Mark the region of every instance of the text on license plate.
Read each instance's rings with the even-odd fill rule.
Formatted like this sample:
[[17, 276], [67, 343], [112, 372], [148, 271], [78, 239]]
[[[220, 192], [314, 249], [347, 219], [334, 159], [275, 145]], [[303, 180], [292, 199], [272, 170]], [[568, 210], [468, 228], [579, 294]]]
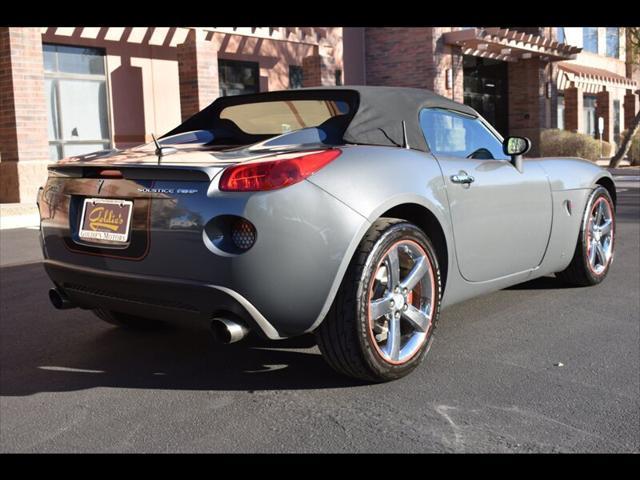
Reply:
[[96, 198], [88, 198], [84, 200], [79, 233], [79, 238], [90, 240], [117, 242], [127, 242], [129, 234], [130, 224], [133, 208], [133, 202], [128, 200]]

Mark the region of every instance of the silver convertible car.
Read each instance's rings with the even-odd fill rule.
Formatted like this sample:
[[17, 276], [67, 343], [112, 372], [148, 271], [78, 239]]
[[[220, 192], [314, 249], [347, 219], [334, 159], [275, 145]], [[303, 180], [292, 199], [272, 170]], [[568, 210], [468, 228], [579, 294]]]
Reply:
[[428, 350], [441, 309], [463, 300], [549, 274], [573, 285], [589, 286], [603, 281], [614, 257], [616, 189], [610, 173], [579, 158], [523, 158], [531, 146], [525, 137], [504, 138], [473, 109], [422, 89], [347, 86], [272, 92], [221, 98], [154, 142], [126, 150], [110, 150], [66, 159], [49, 167], [49, 178], [38, 194], [44, 266], [55, 286], [48, 292], [55, 308], [87, 308], [109, 323], [127, 327], [147, 327], [161, 320], [203, 321], [221, 342], [236, 342], [251, 332], [275, 340], [313, 332], [323, 356], [337, 372], [368, 381], [386, 381], [405, 376], [420, 364]]

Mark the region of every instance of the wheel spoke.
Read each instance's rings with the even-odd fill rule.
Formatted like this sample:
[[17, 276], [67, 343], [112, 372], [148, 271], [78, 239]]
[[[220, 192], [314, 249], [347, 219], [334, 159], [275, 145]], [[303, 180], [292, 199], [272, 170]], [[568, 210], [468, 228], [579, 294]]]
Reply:
[[601, 224], [604, 213], [604, 207], [603, 202], [600, 202], [597, 209], [596, 218], [595, 224], [599, 226]]
[[430, 320], [429, 316], [420, 310], [411, 305], [409, 305], [408, 309], [403, 312], [403, 317], [411, 324], [413, 328], [421, 332], [426, 332], [429, 326]]
[[612, 220], [608, 219], [610, 220], [604, 220], [606, 221], [602, 224], [600, 228], [602, 235], [609, 235], [611, 232], [612, 224]]
[[597, 242], [595, 245], [598, 257], [600, 258], [600, 262], [602, 266], [605, 266], [607, 261], [605, 253], [603, 248], [600, 242]]
[[597, 241], [593, 240], [591, 242], [591, 248], [589, 254], [589, 263], [594, 267], [595, 267], [596, 253], [596, 245]]
[[391, 295], [370, 302], [370, 315], [373, 320], [377, 319], [391, 312], [391, 307], [390, 303], [392, 299]]
[[398, 285], [400, 280], [400, 271], [398, 253], [398, 248], [394, 248], [390, 250], [387, 256], [388, 264], [388, 286], [390, 290], [394, 287]]
[[422, 256], [415, 263], [412, 269], [400, 285], [401, 288], [406, 288], [412, 291], [415, 286], [425, 275], [428, 271], [429, 267], [428, 259], [424, 256]]
[[391, 360], [397, 361], [399, 359], [401, 338], [400, 323], [400, 319], [393, 316], [389, 323], [389, 328], [387, 340], [386, 351], [385, 353], [391, 358]]

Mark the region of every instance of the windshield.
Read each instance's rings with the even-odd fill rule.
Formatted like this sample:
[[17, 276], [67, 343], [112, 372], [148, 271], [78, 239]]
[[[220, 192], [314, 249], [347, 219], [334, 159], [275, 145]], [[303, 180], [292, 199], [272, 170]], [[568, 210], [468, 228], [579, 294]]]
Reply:
[[305, 128], [316, 127], [332, 118], [349, 114], [349, 106], [345, 101], [327, 100], [282, 100], [280, 101], [266, 101], [233, 105], [224, 108], [220, 113], [220, 119], [229, 120], [245, 133], [252, 135], [277, 135]]

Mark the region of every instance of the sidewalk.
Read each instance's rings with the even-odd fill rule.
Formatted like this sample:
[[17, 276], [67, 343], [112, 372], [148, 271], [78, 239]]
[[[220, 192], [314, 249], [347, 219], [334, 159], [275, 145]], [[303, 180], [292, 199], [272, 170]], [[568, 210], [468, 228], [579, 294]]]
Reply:
[[[596, 162], [599, 166], [607, 168], [610, 162], [610, 158], [604, 158], [602, 159], [596, 161]], [[629, 160], [625, 159], [623, 159], [617, 168], [625, 167], [629, 167], [631, 165], [630, 164]]]
[[31, 204], [11, 203], [0, 204], [0, 230], [30, 227], [39, 227], [39, 216], [37, 206], [35, 203]]

